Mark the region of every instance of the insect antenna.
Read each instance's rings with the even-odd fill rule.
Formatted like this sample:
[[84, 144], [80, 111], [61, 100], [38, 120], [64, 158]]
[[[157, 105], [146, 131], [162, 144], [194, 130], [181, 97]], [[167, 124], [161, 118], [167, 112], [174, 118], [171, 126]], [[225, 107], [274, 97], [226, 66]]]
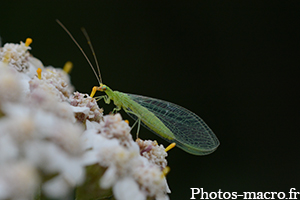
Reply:
[[[66, 32], [77, 46], [80, 50], [89, 64], [93, 71], [96, 76], [97, 80], [98, 80], [99, 84], [103, 82], [99, 80], [101, 80], [101, 77], [99, 78], [92, 64], [85, 53], [81, 47], [77, 42], [75, 39], [65, 26], [57, 19], [56, 20], [56, 21]], [[98, 65], [98, 61], [97, 63], [96, 61], [99, 72], [99, 76], [100, 75], [100, 71]]]
[[92, 52], [96, 65], [98, 72], [98, 77], [100, 78], [100, 82], [103, 83], [102, 80], [101, 76], [100, 69], [98, 62], [98, 60], [96, 56], [95, 52], [90, 39], [88, 34], [84, 27], [82, 27], [81, 30], [83, 33], [85, 37]]

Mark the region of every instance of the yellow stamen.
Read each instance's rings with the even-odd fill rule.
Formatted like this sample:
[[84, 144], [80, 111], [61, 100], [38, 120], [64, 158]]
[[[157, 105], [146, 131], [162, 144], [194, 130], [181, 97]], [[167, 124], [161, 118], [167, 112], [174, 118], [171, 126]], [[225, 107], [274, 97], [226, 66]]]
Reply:
[[165, 149], [165, 153], [166, 152], [170, 150], [176, 146], [176, 143], [172, 143]]
[[162, 171], [161, 178], [164, 178], [170, 171], [170, 167], [168, 166], [166, 166]]
[[142, 139], [138, 138], [137, 137], [136, 142], [140, 142], [141, 140]]
[[38, 77], [41, 81], [41, 77], [42, 69], [40, 68], [38, 68], [36, 72], [37, 72]]
[[129, 126], [129, 121], [128, 120], [123, 120], [128, 124]]
[[32, 43], [32, 39], [31, 38], [27, 38], [25, 43], [25, 47], [26, 45], [27, 47]]
[[67, 62], [66, 62], [63, 68], [63, 72], [64, 71], [69, 74], [71, 71], [73, 67], [73, 63], [69, 61]]
[[98, 87], [96, 86], [94, 86], [90, 95], [91, 98], [92, 96], [92, 99], [98, 89]]

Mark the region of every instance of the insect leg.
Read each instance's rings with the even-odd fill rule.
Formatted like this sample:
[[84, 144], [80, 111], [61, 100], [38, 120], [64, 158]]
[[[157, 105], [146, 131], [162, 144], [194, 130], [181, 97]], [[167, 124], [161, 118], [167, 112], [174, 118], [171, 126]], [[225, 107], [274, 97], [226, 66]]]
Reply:
[[97, 101], [98, 101], [104, 98], [106, 95], [104, 95], [95, 97], [93, 98]]
[[110, 104], [110, 99], [107, 95], [103, 95], [101, 96], [95, 97], [96, 101], [98, 101], [102, 99], [104, 99], [104, 101], [106, 104]]
[[138, 124], [136, 136], [136, 138], [140, 138], [137, 136], [139, 135], [140, 125], [141, 120], [140, 116], [130, 110], [124, 108], [125, 112], [135, 115], [137, 118], [137, 119], [133, 125], [131, 129], [133, 129], [136, 124], [137, 122]]
[[137, 134], [136, 133], [136, 138], [140, 138], [138, 136], [140, 127], [140, 123], [141, 121], [139, 117], [134, 123], [131, 128], [131, 130], [134, 128], [137, 123], [138, 123]]
[[139, 120], [135, 120], [135, 121], [131, 128], [132, 130], [134, 128], [138, 121]]
[[97, 99], [95, 100], [98, 101], [102, 99], [104, 99], [104, 101], [106, 104], [110, 104], [110, 98], [106, 95], [101, 95], [103, 96], [98, 96], [93, 99]]
[[139, 117], [138, 119], [138, 128], [136, 136], [136, 138], [139, 138], [138, 134], [139, 136], [140, 124], [141, 121]]
[[113, 109], [112, 113], [116, 113], [117, 111], [121, 110], [121, 107], [117, 106]]
[[110, 98], [106, 95], [103, 96], [103, 97], [106, 104], [110, 104]]

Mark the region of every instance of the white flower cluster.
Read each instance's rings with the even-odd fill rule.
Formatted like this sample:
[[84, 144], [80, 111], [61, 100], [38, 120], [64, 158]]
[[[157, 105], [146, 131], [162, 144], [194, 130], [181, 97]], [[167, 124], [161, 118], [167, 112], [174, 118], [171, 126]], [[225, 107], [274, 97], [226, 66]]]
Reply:
[[148, 141], [143, 141], [140, 139], [138, 139], [137, 142], [140, 147], [141, 153], [141, 155], [147, 158], [150, 162], [155, 164], [161, 167], [161, 169], [164, 169], [167, 165], [167, 161], [165, 158], [167, 155], [167, 153], [164, 148], [163, 145], [158, 145], [156, 141], [146, 140]]
[[[57, 72], [52, 78], [43, 75], [42, 79], [38, 79], [31, 71], [35, 71], [40, 67], [47, 71], [38, 60], [30, 57], [27, 49], [22, 41], [20, 45], [14, 44], [8, 44], [1, 48], [0, 65], [0, 165], [0, 199], [33, 199], [42, 183], [42, 192], [51, 197], [61, 197], [67, 195], [70, 189], [81, 183], [84, 179], [84, 166], [82, 166], [82, 159], [84, 151], [81, 135], [84, 130], [80, 125], [74, 123], [75, 119], [72, 109], [68, 103], [63, 101], [66, 97], [64, 91], [56, 88], [55, 84], [64, 82]], [[42, 175], [48, 176], [57, 175], [49, 181], [44, 181]], [[53, 188], [57, 188], [58, 183], [62, 186], [56, 192], [52, 192]], [[29, 62], [29, 60], [34, 60], [37, 62]], [[71, 91], [68, 91], [68, 95], [71, 95]]]
[[83, 123], [87, 122], [85, 121], [87, 120], [91, 121], [95, 121], [99, 123], [103, 116], [103, 109], [99, 109], [99, 108], [95, 99], [86, 94], [82, 94], [78, 92], [76, 92], [69, 98], [69, 102], [75, 114], [75, 118], [79, 121]]
[[17, 71], [22, 72], [28, 72], [29, 68], [29, 53], [27, 50], [31, 49], [29, 46], [22, 42], [20, 42], [20, 45], [16, 44], [9, 43], [5, 44], [3, 48], [0, 49], [0, 57], [2, 61], [7, 63], [10, 65], [8, 66], [14, 67]]
[[6, 44], [0, 51], [0, 199], [27, 200], [34, 198], [38, 199], [39, 194], [51, 198], [65, 199], [74, 193], [73, 190], [88, 179], [86, 172], [86, 166], [98, 165], [106, 170], [99, 180], [97, 185], [103, 189], [112, 189], [114, 197], [119, 200], [169, 199], [167, 195], [170, 191], [167, 184], [164, 171], [167, 167], [165, 148], [152, 141], [143, 141], [139, 139], [135, 143], [130, 133], [131, 129], [127, 122], [122, 119], [120, 114], [103, 116], [103, 110], [98, 107], [96, 100], [88, 95], [77, 92], [73, 93], [73, 89], [68, 74], [62, 70], [51, 67], [44, 67], [40, 61], [29, 54], [31, 39], [24, 44]]
[[[158, 165], [140, 154], [140, 148], [138, 144], [132, 140], [132, 138], [129, 125], [121, 118], [120, 113], [115, 115], [106, 115], [100, 123], [92, 122], [87, 122], [87, 129], [84, 135], [86, 142], [85, 149], [92, 149], [86, 154], [86, 164], [92, 164], [97, 163], [100, 165], [108, 168], [101, 179], [100, 184], [102, 188], [113, 188], [114, 195], [118, 199], [129, 199], [133, 200], [146, 199], [147, 196], [154, 197], [157, 199], [168, 199], [166, 193], [170, 192], [160, 165]], [[163, 147], [162, 151], [167, 155]]]

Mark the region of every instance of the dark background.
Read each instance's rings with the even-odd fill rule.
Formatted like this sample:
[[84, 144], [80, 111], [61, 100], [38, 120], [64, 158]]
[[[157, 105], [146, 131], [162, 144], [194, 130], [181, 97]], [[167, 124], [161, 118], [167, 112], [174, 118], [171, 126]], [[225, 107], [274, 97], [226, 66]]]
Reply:
[[[128, 2], [116, 1], [11, 1], [2, 1], [1, 5], [0, 20], [0, 33], [3, 43], [25, 41], [26, 37], [32, 37], [33, 41], [31, 53], [45, 64], [61, 68], [68, 59], [74, 63], [74, 68], [71, 74], [73, 83], [78, 91], [89, 93], [92, 87], [97, 84], [96, 78], [79, 50], [54, 19], [60, 19], [83, 47], [88, 55], [92, 57], [80, 28], [84, 26], [89, 34], [99, 60], [104, 83], [116, 90], [162, 99], [175, 103], [191, 110], [203, 118], [216, 134], [221, 143], [217, 151], [210, 155], [201, 157], [190, 155], [177, 148], [169, 152], [168, 160], [171, 171], [167, 177], [172, 192], [169, 198], [178, 200], [191, 198], [191, 187], [203, 188], [208, 192], [216, 192], [220, 189], [224, 192], [264, 191], [287, 192], [293, 186], [300, 193], [299, 130], [299, 80], [300, 34], [299, 27], [300, 11], [299, 1], [254, 1], [185, 1], [180, 3], [169, 1]], [[139, 136], [144, 139], [155, 139], [166, 145], [166, 143], [143, 127]], [[112, 108], [101, 102], [107, 114]], [[129, 119], [125, 113], [122, 117]]]

